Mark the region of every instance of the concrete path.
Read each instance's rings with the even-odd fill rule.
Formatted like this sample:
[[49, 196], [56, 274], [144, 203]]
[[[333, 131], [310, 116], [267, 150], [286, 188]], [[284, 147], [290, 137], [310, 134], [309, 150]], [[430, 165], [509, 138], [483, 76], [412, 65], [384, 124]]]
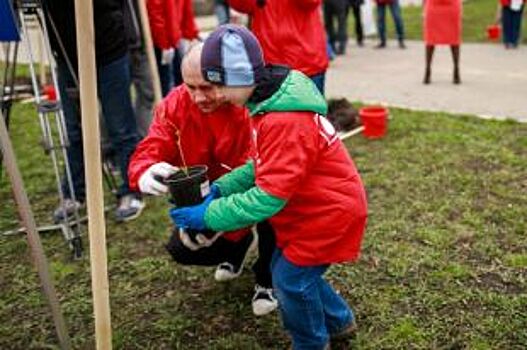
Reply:
[[462, 45], [461, 70], [462, 84], [458, 86], [452, 84], [452, 63], [449, 47], [437, 47], [432, 68], [432, 84], [427, 86], [422, 84], [424, 69], [424, 47], [422, 42], [409, 42], [406, 50], [399, 49], [395, 43], [389, 43], [388, 48], [383, 50], [373, 49], [374, 43], [370, 41], [365, 48], [361, 48], [351, 45], [346, 56], [338, 58], [332, 62], [326, 80], [326, 93], [328, 97], [345, 97], [351, 100], [405, 107], [414, 109], [473, 114], [485, 117], [506, 118], [513, 118], [527, 123], [527, 46], [516, 50], [506, 50], [499, 44], [466, 44]]

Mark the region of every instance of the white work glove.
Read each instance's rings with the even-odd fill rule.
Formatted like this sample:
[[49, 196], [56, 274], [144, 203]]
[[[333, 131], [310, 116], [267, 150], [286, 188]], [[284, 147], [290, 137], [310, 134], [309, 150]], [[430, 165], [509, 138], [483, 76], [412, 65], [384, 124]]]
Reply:
[[184, 231], [183, 229], [179, 228], [179, 235], [180, 239], [184, 246], [185, 246], [191, 250], [194, 251], [198, 250], [202, 248], [209, 247], [224, 233], [223, 231], [217, 232], [211, 237], [208, 237], [201, 233], [194, 234], [190, 234]]
[[165, 179], [179, 170], [180, 169], [165, 162], [160, 162], [150, 166], [140, 177], [138, 183], [139, 190], [143, 193], [155, 195], [160, 195], [168, 193], [168, 187], [159, 180]]
[[162, 50], [161, 59], [161, 63], [162, 65], [166, 65], [171, 64], [174, 58], [175, 52], [174, 48], [170, 48], [168, 49], [164, 49]]

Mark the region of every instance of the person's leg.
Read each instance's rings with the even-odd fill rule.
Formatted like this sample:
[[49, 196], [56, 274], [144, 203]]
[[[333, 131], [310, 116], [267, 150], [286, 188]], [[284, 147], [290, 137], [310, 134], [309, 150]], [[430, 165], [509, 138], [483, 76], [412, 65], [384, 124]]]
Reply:
[[175, 261], [184, 265], [209, 266], [214, 266], [224, 262], [229, 259], [233, 252], [236, 252], [236, 259], [240, 259], [241, 252], [247, 250], [246, 238], [236, 242], [230, 241], [220, 236], [211, 246], [202, 248], [197, 250], [191, 250], [183, 244], [176, 228], [173, 231], [171, 238], [165, 247]]
[[359, 5], [353, 5], [352, 8], [354, 17], [355, 25], [355, 29], [357, 44], [362, 47], [364, 38], [362, 22], [361, 13], [361, 6]]
[[405, 48], [404, 39], [404, 28], [400, 4], [399, 5], [399, 0], [395, 0], [389, 5], [390, 7], [390, 11], [396, 28], [397, 38], [398, 36], [399, 45], [401, 48]]
[[85, 186], [82, 135], [79, 103], [78, 96], [70, 96], [72, 91], [78, 91], [70, 71], [69, 71], [65, 62], [57, 60], [58, 81], [58, 85], [63, 113], [65, 121], [67, 135], [69, 142], [67, 149], [67, 158], [71, 173], [73, 185], [74, 196], [71, 194], [65, 174], [62, 181], [62, 190], [65, 198], [70, 199], [73, 197], [79, 202], [83, 202], [85, 198]]
[[154, 103], [154, 95], [150, 70], [146, 54], [143, 50], [139, 49], [131, 51], [131, 75], [135, 92], [135, 110], [137, 126], [139, 135], [143, 137], [147, 134], [152, 118], [152, 110]]
[[318, 280], [318, 290], [323, 307], [326, 327], [330, 336], [334, 336], [338, 335], [348, 327], [355, 324], [355, 316], [345, 300], [338, 294], [335, 291], [321, 275]]
[[512, 12], [508, 6], [502, 6], [502, 23], [503, 41], [507, 49], [508, 48], [509, 48], [512, 43], [512, 22], [511, 20]]
[[459, 65], [460, 59], [460, 46], [458, 45], [452, 45], [451, 48], [454, 66], [453, 77], [453, 83], [456, 84], [460, 84], [461, 82]]
[[221, 25], [226, 24], [230, 22], [230, 17], [229, 8], [227, 5], [218, 3], [214, 7], [214, 11], [216, 16], [218, 20], [218, 25]]
[[276, 247], [276, 242], [274, 230], [268, 221], [265, 221], [258, 224], [256, 229], [258, 236], [258, 258], [252, 268], [255, 275], [256, 283], [261, 286], [268, 288], [272, 288], [272, 280], [270, 267], [273, 254]]
[[175, 51], [174, 57], [172, 65], [173, 81], [173, 87], [177, 87], [183, 83], [183, 80], [181, 71], [181, 67], [182, 55], [181, 51], [178, 47]]
[[322, 95], [326, 94], [325, 93], [325, 72], [311, 76], [310, 77], [310, 78], [314, 83]]
[[130, 76], [129, 57], [126, 55], [102, 67], [99, 67], [97, 72], [99, 96], [101, 103], [105, 124], [114, 150], [116, 151], [122, 179], [123, 182], [118, 191], [118, 196], [121, 197], [131, 193], [128, 183], [128, 176], [127, 174], [129, 159], [135, 148], [139, 139], [135, 117], [131, 102], [130, 89]]
[[376, 10], [377, 8], [377, 30], [378, 28], [380, 42], [377, 47], [380, 48], [384, 48], [386, 45], [386, 26], [385, 19], [386, 5], [384, 4], [378, 4]]
[[333, 52], [336, 52], [336, 47], [335, 45], [336, 41], [336, 37], [333, 20], [334, 13], [333, 6], [331, 2], [324, 2], [323, 9], [324, 21], [326, 32], [328, 37], [328, 41]]
[[326, 348], [329, 342], [329, 335], [326, 325], [324, 305], [319, 292], [321, 275], [325, 272], [327, 266], [304, 267], [298, 266], [290, 262], [284, 257], [278, 248], [274, 253], [272, 265], [272, 273], [273, 283], [278, 300], [284, 326], [292, 338], [294, 350], [305, 350], [312, 349], [321, 350]]
[[427, 45], [425, 49], [425, 55], [426, 63], [425, 74], [423, 82], [425, 84], [430, 84], [431, 80], [431, 66], [433, 58], [435, 47], [434, 45]]
[[348, 40], [347, 27], [349, 7], [346, 0], [346, 2], [342, 2], [337, 10], [336, 17], [337, 15], [338, 33], [338, 41], [337, 54], [343, 55], [346, 51], [347, 41]]
[[154, 52], [156, 57], [156, 61], [158, 70], [162, 93], [164, 98], [168, 93], [172, 87], [172, 64], [162, 64], [162, 51], [160, 48], [154, 47]]
[[521, 34], [521, 25], [523, 14], [523, 8], [519, 11], [511, 11], [512, 13], [511, 24], [511, 39], [512, 47], [515, 48], [519, 45], [519, 42]]
[[268, 220], [257, 224], [256, 229], [258, 237], [258, 258], [252, 267], [256, 279], [255, 292], [252, 302], [253, 313], [258, 316], [265, 315], [273, 311], [277, 308], [278, 304], [272, 289], [271, 262], [276, 245], [275, 234], [273, 229]]

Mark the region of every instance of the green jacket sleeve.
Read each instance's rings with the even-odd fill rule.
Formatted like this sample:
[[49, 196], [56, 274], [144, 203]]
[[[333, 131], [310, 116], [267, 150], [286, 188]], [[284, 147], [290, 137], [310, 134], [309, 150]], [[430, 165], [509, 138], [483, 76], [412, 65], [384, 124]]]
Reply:
[[234, 194], [230, 196], [220, 198], [211, 202], [205, 213], [205, 222], [207, 227], [215, 231], [231, 231], [247, 227], [271, 217], [280, 211], [285, 206], [286, 201], [266, 193], [258, 187], [254, 186], [246, 192]]
[[245, 164], [236, 168], [230, 172], [224, 175], [218, 179], [214, 182], [219, 187], [221, 195], [224, 197], [230, 196], [232, 194], [237, 193], [244, 192], [248, 190], [254, 186], [255, 182], [255, 174], [253, 162], [251, 160]]

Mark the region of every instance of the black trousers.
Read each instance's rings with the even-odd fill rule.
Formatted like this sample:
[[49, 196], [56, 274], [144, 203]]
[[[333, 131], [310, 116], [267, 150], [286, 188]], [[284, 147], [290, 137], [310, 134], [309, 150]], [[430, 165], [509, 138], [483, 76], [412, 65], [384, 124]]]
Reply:
[[[348, 5], [348, 0], [325, 0], [323, 9], [324, 11], [324, 18], [325, 26], [330, 44], [337, 54], [341, 54], [345, 52], [348, 37], [347, 34], [347, 22], [349, 3]], [[337, 31], [335, 31], [334, 22], [335, 17], [337, 21]]]
[[[230, 241], [220, 236], [211, 246], [194, 251], [185, 246], [181, 241], [176, 228], [166, 247], [169, 252], [175, 261], [184, 265], [209, 266], [214, 266], [224, 262], [228, 262], [234, 265], [239, 265], [245, 257], [247, 250], [252, 242], [250, 233], [238, 242]], [[255, 277], [256, 283], [267, 288], [272, 288], [272, 282], [270, 264], [276, 243], [274, 231], [269, 223], [267, 221], [257, 224], [258, 242], [258, 258], [252, 267]]]
[[355, 25], [355, 29], [356, 39], [358, 44], [362, 44], [363, 42], [364, 34], [363, 36], [363, 31], [361, 13], [361, 6], [362, 5], [359, 4], [355, 5], [350, 5], [354, 17]]

